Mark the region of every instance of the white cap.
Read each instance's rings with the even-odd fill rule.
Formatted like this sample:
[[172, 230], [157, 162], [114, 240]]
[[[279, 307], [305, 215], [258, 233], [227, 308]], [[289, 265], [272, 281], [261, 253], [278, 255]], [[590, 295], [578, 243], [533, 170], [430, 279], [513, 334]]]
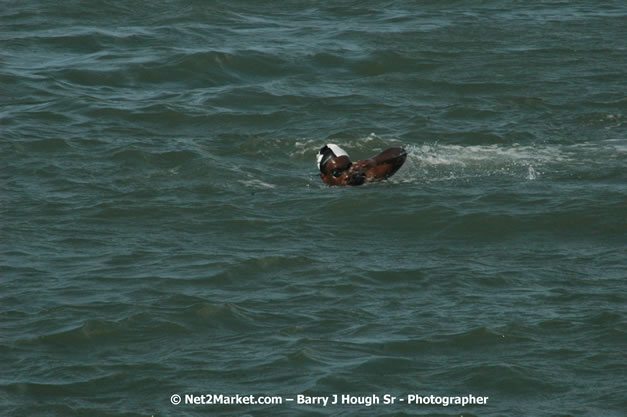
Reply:
[[317, 158], [317, 163], [318, 169], [322, 171], [322, 168], [326, 162], [330, 159], [334, 157], [343, 156], [348, 156], [347, 152], [337, 145], [333, 144], [327, 144], [318, 151]]

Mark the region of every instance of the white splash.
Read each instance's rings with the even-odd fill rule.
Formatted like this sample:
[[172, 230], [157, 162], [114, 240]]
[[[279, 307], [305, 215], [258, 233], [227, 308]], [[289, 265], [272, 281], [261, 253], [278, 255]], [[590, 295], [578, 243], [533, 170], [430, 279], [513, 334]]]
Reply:
[[536, 180], [548, 174], [567, 171], [577, 168], [589, 169], [589, 167], [605, 163], [612, 160], [616, 161], [625, 157], [627, 140], [622, 139], [615, 139], [596, 142], [583, 142], [575, 144], [491, 145], [469, 145], [471, 146], [430, 144], [407, 146], [408, 158], [406, 164], [398, 173], [407, 177], [429, 181], [475, 178], [502, 175], [500, 176], [516, 177], [528, 180]]
[[550, 164], [562, 163], [570, 157], [556, 146], [537, 147], [514, 144], [509, 146], [497, 145], [472, 145], [468, 146], [454, 145], [424, 144], [408, 146], [408, 159], [404, 168], [398, 173], [416, 179], [421, 178], [425, 181], [438, 181], [459, 180], [500, 175], [502, 176], [517, 177], [529, 180], [536, 180], [541, 176], [543, 168]]

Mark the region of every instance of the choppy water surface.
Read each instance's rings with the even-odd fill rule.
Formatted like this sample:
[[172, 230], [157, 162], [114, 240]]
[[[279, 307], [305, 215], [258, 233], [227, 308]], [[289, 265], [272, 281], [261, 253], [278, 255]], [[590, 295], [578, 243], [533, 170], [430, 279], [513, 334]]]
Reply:
[[[0, 18], [0, 414], [10, 416], [413, 416], [623, 416], [626, 409], [627, 286], [626, 279], [627, 138], [626, 131], [627, 6], [622, 1], [594, 2], [333, 2], [327, 5], [292, 2], [101, 2], [3, 2]], [[405, 166], [388, 182], [346, 189], [324, 187], [316, 171], [315, 152], [327, 142], [337, 143], [358, 160], [391, 146], [405, 146], [409, 155]], [[185, 405], [185, 393], [283, 397], [312, 396], [487, 396], [486, 405], [326, 405]], [[172, 405], [173, 394], [183, 395], [183, 404]]]

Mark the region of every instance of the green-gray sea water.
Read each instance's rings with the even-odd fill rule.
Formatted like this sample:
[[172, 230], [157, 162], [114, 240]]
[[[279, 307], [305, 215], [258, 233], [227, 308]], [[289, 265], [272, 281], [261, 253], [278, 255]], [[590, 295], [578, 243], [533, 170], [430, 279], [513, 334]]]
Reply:
[[[0, 416], [152, 417], [233, 416], [580, 416], [625, 417], [627, 408], [627, 4], [623, 1], [276, 1], [1, 1], [0, 14]], [[328, 188], [319, 178], [314, 155], [325, 143], [337, 143], [357, 161], [395, 145], [405, 147], [409, 158], [389, 181], [350, 188]], [[190, 404], [187, 396], [204, 394], [278, 397], [283, 404]], [[298, 404], [297, 397], [383, 398], [387, 394], [398, 397], [394, 404]], [[412, 404], [411, 395], [442, 397], [485, 396], [486, 404]]]

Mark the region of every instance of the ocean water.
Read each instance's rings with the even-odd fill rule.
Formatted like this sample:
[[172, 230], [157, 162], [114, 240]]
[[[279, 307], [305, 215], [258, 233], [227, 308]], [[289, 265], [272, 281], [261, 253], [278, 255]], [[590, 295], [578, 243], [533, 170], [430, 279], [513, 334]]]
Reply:
[[[627, 98], [627, 4], [622, 1], [461, 1], [383, 2], [119, 1], [111, 0], [51, 2], [6, 0], [0, 9], [0, 415], [5, 416], [532, 416], [627, 416]], [[320, 181], [314, 155], [324, 143], [337, 143], [357, 161], [393, 145], [407, 148], [408, 161], [390, 181], [351, 188], [329, 188]]]

